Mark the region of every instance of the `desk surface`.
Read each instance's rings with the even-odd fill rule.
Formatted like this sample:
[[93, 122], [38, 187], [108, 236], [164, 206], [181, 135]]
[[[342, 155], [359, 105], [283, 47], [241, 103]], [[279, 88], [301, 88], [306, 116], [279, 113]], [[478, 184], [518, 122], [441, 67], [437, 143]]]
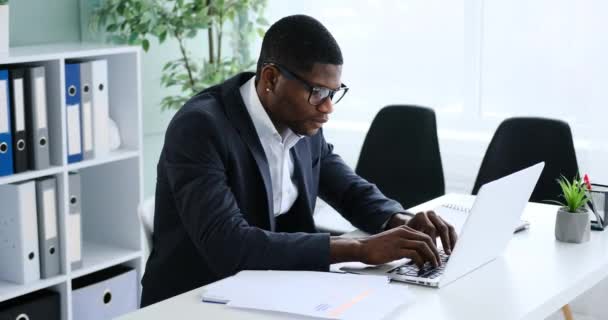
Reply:
[[[396, 310], [386, 319], [543, 319], [600, 281], [608, 276], [608, 232], [592, 232], [590, 242], [582, 244], [568, 244], [555, 241], [554, 226], [557, 206], [530, 203], [525, 209], [524, 218], [531, 222], [531, 229], [515, 235], [502, 256], [447, 286], [437, 289], [408, 285], [415, 298], [415, 303]], [[213, 319], [311, 319], [298, 316], [258, 311], [233, 309], [222, 305], [201, 302], [201, 288], [199, 288], [119, 318], [123, 320], [194, 319], [208, 318]], [[472, 204], [474, 197], [449, 194], [416, 207], [411, 210], [430, 209], [444, 203]], [[260, 294], [267, 290], [273, 290], [269, 288], [259, 288]]]

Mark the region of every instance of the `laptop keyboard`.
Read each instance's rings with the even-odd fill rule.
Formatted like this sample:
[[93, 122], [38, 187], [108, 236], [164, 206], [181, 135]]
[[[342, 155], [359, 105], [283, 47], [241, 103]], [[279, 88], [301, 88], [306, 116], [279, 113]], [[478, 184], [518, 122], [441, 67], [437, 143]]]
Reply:
[[431, 263], [427, 262], [420, 268], [412, 261], [410, 261], [390, 271], [390, 272], [398, 274], [407, 276], [428, 278], [432, 279], [436, 278], [442, 274], [445, 268], [446, 264], [449, 259], [449, 255], [448, 255], [443, 251], [439, 251], [441, 262], [441, 266], [437, 267], [433, 267]]

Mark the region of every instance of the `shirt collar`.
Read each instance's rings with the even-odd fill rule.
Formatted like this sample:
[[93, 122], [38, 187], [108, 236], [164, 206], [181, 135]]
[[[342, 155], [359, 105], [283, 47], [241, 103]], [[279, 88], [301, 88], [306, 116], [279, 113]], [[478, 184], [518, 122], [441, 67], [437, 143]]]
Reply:
[[257, 93], [255, 85], [255, 76], [240, 87], [240, 92], [248, 112], [252, 119], [255, 129], [261, 141], [270, 140], [282, 142], [288, 148], [292, 147], [303, 137], [295, 133], [287, 127], [282, 134], [278, 132], [262, 104]]

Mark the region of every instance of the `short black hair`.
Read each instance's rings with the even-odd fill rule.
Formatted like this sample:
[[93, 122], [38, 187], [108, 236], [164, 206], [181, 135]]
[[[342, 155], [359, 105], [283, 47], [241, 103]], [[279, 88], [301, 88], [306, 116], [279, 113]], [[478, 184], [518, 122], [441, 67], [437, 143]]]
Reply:
[[269, 62], [273, 62], [281, 65], [295, 72], [310, 72], [315, 63], [342, 65], [343, 61], [341, 50], [336, 41], [329, 31], [318, 20], [306, 15], [291, 15], [283, 18], [274, 23], [267, 31], [263, 39], [261, 51], [257, 65], [256, 76], [259, 79], [263, 64]]

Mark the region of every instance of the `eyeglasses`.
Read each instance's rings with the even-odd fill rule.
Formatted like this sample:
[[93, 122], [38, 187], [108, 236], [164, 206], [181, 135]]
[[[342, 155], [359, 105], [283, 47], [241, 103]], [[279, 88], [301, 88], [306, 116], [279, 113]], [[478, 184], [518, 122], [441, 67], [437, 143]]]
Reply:
[[323, 87], [315, 86], [311, 84], [294, 73], [290, 71], [284, 67], [278, 64], [272, 62], [268, 62], [263, 65], [271, 65], [275, 67], [284, 75], [289, 79], [293, 80], [297, 80], [303, 84], [309, 91], [308, 101], [310, 105], [317, 106], [321, 105], [328, 97], [332, 102], [332, 104], [336, 104], [342, 99], [349, 89], [346, 85], [342, 84], [339, 89], [335, 90], [329, 88]]

